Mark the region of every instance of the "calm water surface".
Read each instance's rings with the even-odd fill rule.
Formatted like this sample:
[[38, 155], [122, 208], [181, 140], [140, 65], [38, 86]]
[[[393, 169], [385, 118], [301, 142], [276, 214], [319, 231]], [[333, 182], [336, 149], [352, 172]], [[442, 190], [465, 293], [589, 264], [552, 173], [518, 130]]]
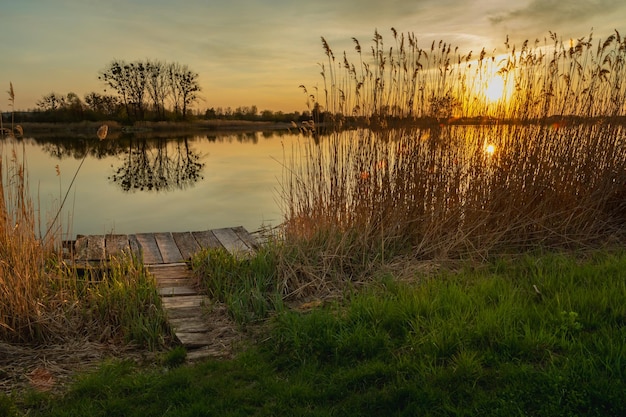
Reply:
[[251, 232], [265, 226], [276, 225], [282, 222], [280, 194], [285, 154], [291, 152], [294, 142], [307, 140], [296, 134], [288, 133], [259, 133], [160, 139], [117, 139], [100, 142], [77, 138], [66, 138], [59, 141], [28, 138], [18, 143], [5, 141], [1, 148], [4, 160], [12, 149], [25, 153], [30, 187], [36, 206], [40, 207], [42, 222], [52, 218], [87, 150], [87, 156], [70, 192], [62, 212], [63, 229], [70, 238], [78, 234], [86, 234], [194, 231], [242, 225]]

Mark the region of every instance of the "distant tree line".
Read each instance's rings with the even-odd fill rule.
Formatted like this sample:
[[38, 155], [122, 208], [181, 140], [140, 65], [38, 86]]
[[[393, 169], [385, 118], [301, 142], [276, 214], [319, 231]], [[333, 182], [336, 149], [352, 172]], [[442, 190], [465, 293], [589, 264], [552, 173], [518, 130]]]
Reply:
[[82, 121], [92, 121], [115, 120], [121, 122], [174, 120], [187, 120], [191, 118], [284, 122], [311, 120], [316, 114], [316, 110], [310, 111], [286, 113], [268, 110], [259, 111], [256, 105], [235, 107], [213, 107], [204, 111], [191, 111], [192, 106], [199, 100], [200, 87], [197, 74], [184, 65], [153, 60], [127, 62], [122, 60], [114, 60], [99, 72], [98, 79], [104, 83], [104, 93], [90, 92], [82, 98], [75, 93], [60, 94], [53, 92], [45, 95], [36, 102], [36, 108], [26, 112], [19, 112], [20, 121], [64, 123]]
[[115, 96], [109, 95], [105, 95], [95, 92], [87, 93], [82, 100], [76, 93], [72, 92], [65, 95], [52, 92], [44, 96], [35, 103], [37, 107], [34, 111], [26, 113], [21, 113], [21, 121], [57, 122], [62, 122], [112, 120], [123, 120], [125, 116], [122, 111], [119, 99]]
[[[126, 108], [117, 96], [92, 92], [85, 94], [82, 99], [74, 91], [65, 95], [52, 92], [44, 96], [36, 103], [37, 107], [31, 111], [17, 111], [16, 116], [20, 122], [41, 122], [64, 123], [83, 121], [93, 121], [116, 120], [121, 122], [128, 121]], [[259, 111], [257, 105], [233, 107], [212, 107], [205, 110], [192, 112], [187, 110], [186, 119], [229, 120], [264, 121], [268, 122], [283, 123], [308, 121], [314, 119], [319, 122], [320, 116], [315, 111], [289, 112], [266, 110]], [[173, 112], [166, 108], [161, 110], [161, 115], [158, 119], [155, 112], [144, 110], [144, 120], [175, 120], [176, 116]]]
[[206, 110], [203, 117], [208, 120], [216, 119], [227, 120], [265, 121], [272, 122], [297, 122], [312, 119], [310, 111], [304, 111], [303, 113], [297, 112], [286, 113], [281, 111], [275, 111], [267, 110], [259, 111], [256, 105], [250, 106], [241, 106], [234, 109], [230, 107], [212, 107]]
[[105, 94], [94, 92], [86, 94], [83, 100], [73, 92], [64, 95], [53, 92], [44, 96], [36, 104], [37, 108], [30, 114], [22, 114], [26, 119], [34, 121], [63, 122], [86, 120], [99, 120], [110, 119], [122, 121], [165, 120], [184, 120], [191, 116], [191, 106], [199, 100], [200, 87], [197, 74], [184, 65], [153, 60], [127, 62], [122, 60], [114, 60], [105, 69], [101, 70], [98, 77], [105, 85]]

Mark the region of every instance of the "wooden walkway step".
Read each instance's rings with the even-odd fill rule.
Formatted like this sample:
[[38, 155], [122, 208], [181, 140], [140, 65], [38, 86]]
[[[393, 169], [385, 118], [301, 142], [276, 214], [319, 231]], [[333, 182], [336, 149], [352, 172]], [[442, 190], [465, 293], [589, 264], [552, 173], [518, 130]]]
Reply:
[[239, 334], [227, 314], [224, 306], [217, 306], [207, 297], [201, 293], [187, 263], [195, 253], [204, 248], [224, 248], [233, 254], [246, 255], [255, 252], [258, 247], [257, 240], [242, 227], [235, 227], [195, 232], [173, 233], [147, 233], [124, 235], [91, 235], [78, 237], [72, 248], [74, 261], [79, 265], [95, 265], [122, 253], [133, 254], [139, 257], [148, 270], [155, 278], [167, 319], [177, 338], [187, 350], [188, 359], [193, 360], [209, 357], [221, 357], [228, 354], [232, 345], [239, 340]]
[[232, 345], [240, 341], [240, 336], [234, 324], [228, 316], [225, 307], [219, 307], [211, 300], [197, 291], [197, 285], [187, 264], [178, 263], [176, 264], [156, 264], [147, 266], [148, 271], [155, 277], [161, 298], [162, 304], [167, 316], [168, 321], [180, 343], [186, 348], [188, 360], [196, 360], [208, 357], [225, 357], [231, 352]]

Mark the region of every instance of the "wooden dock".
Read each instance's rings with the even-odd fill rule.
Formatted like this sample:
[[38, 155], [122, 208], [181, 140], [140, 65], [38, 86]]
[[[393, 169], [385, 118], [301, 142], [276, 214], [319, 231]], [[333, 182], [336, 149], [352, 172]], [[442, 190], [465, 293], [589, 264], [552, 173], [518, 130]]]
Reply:
[[144, 233], [124, 235], [117, 234], [78, 236], [72, 248], [74, 263], [87, 267], [100, 265], [111, 257], [126, 253], [136, 255], [155, 278], [169, 324], [173, 329], [177, 338], [187, 350], [189, 359], [197, 359], [209, 356], [223, 356], [229, 352], [230, 348], [229, 344], [234, 343], [238, 338], [223, 306], [217, 306], [207, 297], [200, 292], [190, 270], [188, 263], [192, 255], [205, 248], [223, 248], [233, 254], [246, 255], [256, 251], [258, 242], [247, 230], [240, 226], [231, 228], [225, 228], [194, 232], [173, 233]]
[[193, 232], [173, 232], [143, 233], [123, 235], [117, 234], [78, 236], [72, 248], [74, 262], [81, 264], [98, 263], [123, 253], [140, 255], [144, 265], [170, 264], [188, 261], [192, 255], [204, 248], [223, 248], [232, 253], [250, 253], [256, 251], [257, 243], [253, 236], [241, 226], [230, 228], [225, 228]]

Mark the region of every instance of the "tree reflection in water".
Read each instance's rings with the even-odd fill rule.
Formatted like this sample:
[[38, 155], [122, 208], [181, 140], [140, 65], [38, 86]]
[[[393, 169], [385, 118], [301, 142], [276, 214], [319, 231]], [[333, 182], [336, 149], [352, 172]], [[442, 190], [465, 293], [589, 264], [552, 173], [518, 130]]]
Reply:
[[120, 167], [114, 168], [114, 174], [109, 177], [112, 182], [118, 185], [125, 191], [168, 191], [187, 188], [203, 178], [201, 174], [205, 164], [201, 161], [203, 157], [190, 148], [188, 138], [174, 140], [168, 139], [131, 139], [125, 152], [126, 154], [122, 159], [123, 163]]

